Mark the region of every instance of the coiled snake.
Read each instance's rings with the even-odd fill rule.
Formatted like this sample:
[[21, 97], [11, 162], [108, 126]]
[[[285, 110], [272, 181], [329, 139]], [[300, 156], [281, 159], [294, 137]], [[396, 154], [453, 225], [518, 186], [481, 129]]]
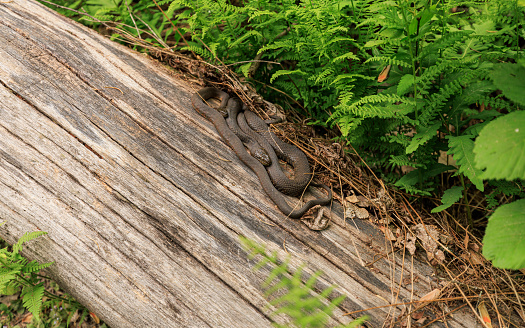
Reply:
[[[302, 217], [313, 206], [330, 204], [332, 197], [332, 192], [327, 186], [314, 184], [309, 185], [322, 187], [328, 191], [329, 195], [325, 198], [308, 201], [303, 207], [295, 210], [288, 205], [281, 192], [294, 196], [301, 194], [307, 186], [311, 178], [311, 173], [307, 159], [303, 152], [296, 147], [283, 142], [276, 136], [268, 130], [267, 124], [254, 113], [247, 110], [243, 112], [240, 100], [235, 98], [230, 98], [228, 94], [215, 88], [203, 88], [194, 94], [191, 99], [193, 106], [198, 113], [213, 123], [219, 134], [240, 159], [246, 165], [257, 175], [264, 190], [272, 200], [284, 214], [294, 219]], [[256, 142], [261, 146], [269, 157], [267, 168], [245, 150], [245, 143], [252, 154], [260, 150], [256, 149]], [[280, 157], [288, 162], [294, 167], [295, 175], [293, 179], [288, 178], [281, 170], [275, 150]], [[217, 110], [207, 105], [206, 101], [212, 98], [218, 98], [222, 100]]]

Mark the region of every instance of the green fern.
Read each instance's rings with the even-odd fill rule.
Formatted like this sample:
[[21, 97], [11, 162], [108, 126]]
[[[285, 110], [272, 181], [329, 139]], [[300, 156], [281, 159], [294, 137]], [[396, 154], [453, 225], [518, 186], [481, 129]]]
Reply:
[[41, 309], [42, 305], [42, 300], [44, 293], [45, 289], [43, 283], [38, 283], [40, 284], [34, 285], [24, 286], [21, 294], [23, 301], [23, 305], [35, 316], [37, 320], [40, 318]]
[[13, 252], [14, 254], [18, 254], [22, 249], [22, 244], [37, 238], [40, 236], [47, 234], [47, 232], [41, 231], [36, 231], [34, 232], [26, 232], [13, 246]]
[[474, 155], [473, 148], [474, 150], [474, 141], [472, 140], [472, 136], [461, 136], [457, 137], [451, 136], [447, 136], [449, 143], [450, 150], [449, 150], [448, 154], [452, 155], [457, 164], [459, 165], [458, 174], [463, 174], [470, 179], [471, 182], [476, 186], [479, 191], [484, 191], [484, 187], [483, 180], [481, 177], [482, 171], [475, 166]]
[[[285, 314], [291, 319], [291, 325], [281, 325], [274, 322], [274, 326], [282, 328], [295, 327], [311, 328], [320, 327], [325, 327], [328, 320], [337, 306], [345, 299], [344, 294], [330, 300], [330, 296], [334, 290], [334, 285], [323, 290], [318, 294], [314, 292], [314, 288], [318, 279], [322, 275], [319, 271], [310, 276], [306, 282], [303, 281], [304, 274], [304, 266], [299, 267], [293, 274], [289, 265], [289, 259], [284, 261], [280, 261], [276, 253], [268, 254], [265, 247], [251, 240], [241, 236], [240, 239], [243, 246], [248, 253], [248, 259], [259, 258], [253, 269], [259, 270], [268, 265], [271, 265], [272, 269], [262, 286], [266, 288], [265, 295], [270, 298], [275, 297], [269, 303], [277, 308], [272, 315]], [[367, 318], [365, 316], [355, 320], [351, 324], [337, 326], [341, 328], [347, 328], [356, 327], [364, 322]]]
[[451, 188], [446, 190], [443, 195], [442, 200], [442, 205], [435, 208], [430, 212], [435, 213], [445, 210], [461, 199], [463, 191], [463, 188], [459, 186], [455, 186]]

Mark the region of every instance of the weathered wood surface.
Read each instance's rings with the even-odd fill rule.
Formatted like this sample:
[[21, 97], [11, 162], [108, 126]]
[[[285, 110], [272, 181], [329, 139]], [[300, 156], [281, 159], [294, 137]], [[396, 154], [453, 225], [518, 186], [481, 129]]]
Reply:
[[[338, 292], [349, 296], [335, 312], [334, 324], [348, 322], [345, 312], [418, 299], [437, 286], [430, 267], [408, 256], [389, 255], [389, 247], [381, 232], [365, 221], [343, 222], [340, 206], [334, 204], [332, 226], [323, 232], [310, 231], [298, 221], [286, 219], [265, 195], [256, 178], [220, 139], [212, 126], [192, 109], [189, 99], [194, 88], [178, 80], [168, 70], [145, 57], [110, 41], [32, 1], [0, 2], [0, 219], [8, 221], [0, 230], [1, 237], [12, 243], [26, 231], [45, 230], [48, 235], [26, 245], [24, 255], [40, 261], [55, 261], [49, 272], [62, 286], [114, 328], [121, 327], [270, 327], [272, 321], [285, 322], [285, 318], [271, 318], [260, 286], [268, 271], [252, 272], [252, 265], [237, 241], [240, 234], [263, 243], [284, 256], [289, 252], [294, 268], [305, 261], [309, 272], [323, 270], [319, 286], [338, 285]], [[373, 328], [396, 320], [402, 306], [367, 311]], [[459, 311], [431, 327], [474, 327], [478, 326], [470, 314]], [[363, 265], [385, 256], [368, 268]]]

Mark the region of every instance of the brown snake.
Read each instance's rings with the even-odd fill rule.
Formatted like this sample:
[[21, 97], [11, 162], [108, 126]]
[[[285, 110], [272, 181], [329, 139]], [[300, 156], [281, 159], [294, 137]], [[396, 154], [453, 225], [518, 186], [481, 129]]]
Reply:
[[[289, 206], [281, 193], [277, 188], [286, 193], [287, 186], [283, 188], [280, 183], [288, 184], [295, 179], [289, 179], [284, 177], [271, 178], [265, 166], [247, 152], [241, 138], [231, 130], [224, 116], [230, 116], [228, 119], [231, 125], [232, 122], [241, 111], [241, 103], [239, 99], [234, 98], [230, 98], [228, 94], [215, 88], [203, 88], [193, 95], [191, 99], [193, 106], [198, 113], [213, 123], [219, 134], [241, 160], [246, 165], [257, 175], [264, 190], [272, 200], [284, 214], [294, 219], [302, 217], [311, 207], [318, 205], [325, 205], [330, 203], [332, 198], [332, 192], [327, 186], [314, 184], [309, 185], [322, 187], [329, 192], [328, 197], [309, 201], [299, 209], [295, 210]], [[306, 183], [297, 193], [296, 187], [292, 187], [292, 195], [300, 194], [307, 186], [310, 176], [305, 173], [310, 173], [309, 165], [306, 172], [302, 160], [298, 159], [301, 155], [297, 155], [296, 150], [293, 149], [291, 157], [293, 157], [292, 161], [296, 174], [297, 180], [303, 180], [304, 178], [300, 177], [301, 173], [306, 177]], [[207, 105], [206, 101], [212, 98], [217, 98], [221, 99], [221, 104], [217, 110]], [[290, 152], [292, 146], [282, 142], [278, 146], [286, 152]], [[279, 165], [276, 157], [273, 154], [272, 165]], [[266, 131], [268, 127], [256, 126], [251, 129], [262, 129]], [[302, 155], [308, 164], [306, 157], [301, 151], [297, 149]], [[299, 165], [301, 172], [297, 172], [297, 165]], [[283, 154], [282, 157], [290, 156], [290, 154]], [[247, 110], [244, 115], [251, 115]], [[273, 184], [278, 184], [278, 188]], [[295, 164], [293, 161], [300, 162]], [[219, 111], [223, 111], [222, 115]]]

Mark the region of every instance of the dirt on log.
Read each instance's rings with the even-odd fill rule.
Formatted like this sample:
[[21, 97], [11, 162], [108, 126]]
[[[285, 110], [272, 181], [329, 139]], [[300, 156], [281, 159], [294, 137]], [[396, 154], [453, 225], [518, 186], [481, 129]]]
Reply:
[[[266, 245], [284, 258], [289, 255], [293, 269], [306, 262], [306, 275], [322, 270], [318, 288], [337, 285], [335, 295], [346, 294], [347, 298], [334, 312], [333, 326], [353, 319], [343, 313], [417, 300], [438, 286], [430, 266], [407, 255], [392, 254], [389, 243], [381, 232], [366, 220], [343, 220], [341, 206], [335, 203], [330, 212], [333, 224], [326, 230], [314, 233], [299, 221], [286, 218], [274, 205], [263, 191], [256, 177], [220, 139], [213, 126], [192, 109], [190, 98], [196, 87], [178, 79], [166, 68], [143, 55], [113, 42], [33, 1], [15, 0], [0, 2], [0, 220], [8, 222], [0, 230], [0, 236], [12, 244], [27, 231], [47, 231], [47, 235], [27, 244], [22, 254], [41, 262], [54, 261], [48, 272], [59, 284], [112, 327], [270, 327], [272, 322], [287, 323], [285, 316], [273, 317], [261, 285], [270, 270], [252, 271], [253, 261], [248, 261], [237, 236], [242, 235]], [[389, 326], [414, 305], [375, 308], [358, 314], [368, 314], [370, 327]], [[478, 327], [474, 318], [462, 309], [433, 323], [431, 327]], [[429, 317], [435, 318], [436, 312], [428, 310]]]

